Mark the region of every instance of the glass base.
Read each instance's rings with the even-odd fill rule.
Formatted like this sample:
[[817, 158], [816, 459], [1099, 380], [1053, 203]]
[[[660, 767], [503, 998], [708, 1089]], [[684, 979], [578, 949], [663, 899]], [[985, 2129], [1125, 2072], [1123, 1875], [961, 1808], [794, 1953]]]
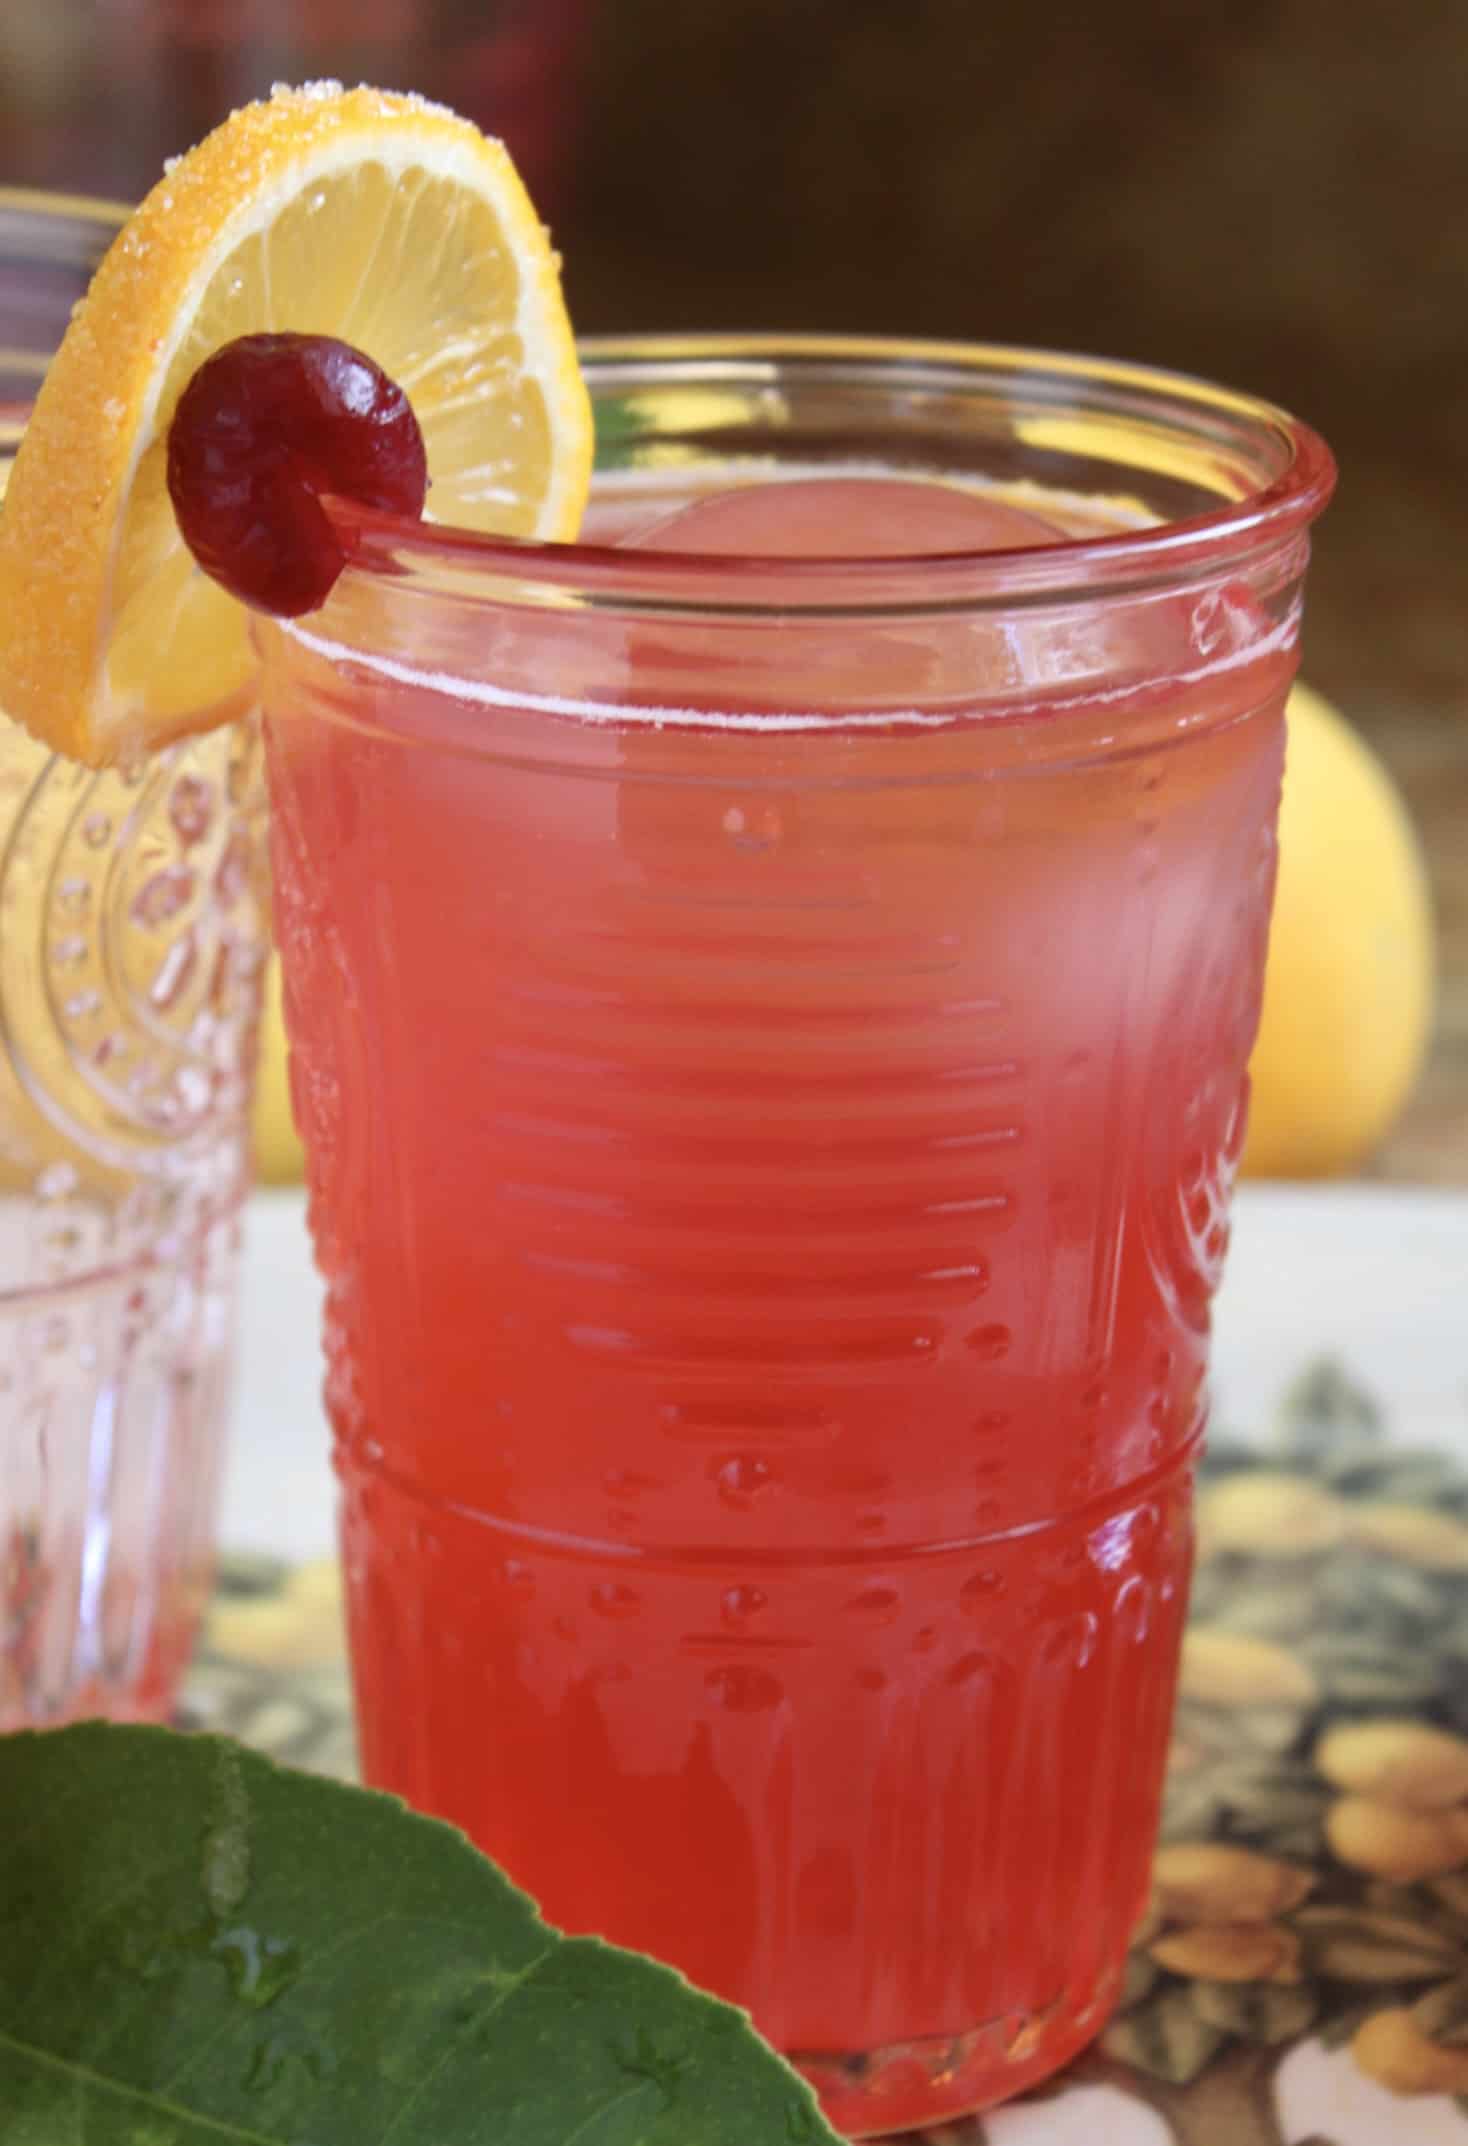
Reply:
[[1100, 2033], [1118, 1999], [1125, 1963], [1119, 1960], [1080, 2007], [1069, 1991], [1040, 2012], [985, 2022], [962, 2035], [905, 2042], [868, 2052], [790, 2052], [788, 2057], [816, 2092], [828, 2121], [846, 2137], [856, 2139], [906, 2131], [962, 2117], [1011, 2099], [1056, 2072]]
[[141, 1666], [123, 1659], [63, 1680], [21, 1680], [14, 1660], [0, 1656], [0, 1736], [26, 1730], [61, 1728], [82, 1720], [105, 1719], [115, 1723], [167, 1724], [177, 1717], [179, 1695], [200, 1622], [200, 1616], [193, 1610], [156, 1636]]

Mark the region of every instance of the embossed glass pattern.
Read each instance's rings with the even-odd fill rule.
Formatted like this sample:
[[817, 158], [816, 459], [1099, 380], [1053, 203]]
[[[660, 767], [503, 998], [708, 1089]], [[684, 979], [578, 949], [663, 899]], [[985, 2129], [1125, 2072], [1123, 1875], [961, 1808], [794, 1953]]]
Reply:
[[1224, 1251], [1273, 882], [1275, 813], [1309, 521], [1329, 487], [1329, 458], [1288, 419], [1190, 383], [1006, 352], [748, 343], [604, 350], [592, 364], [603, 446], [593, 533], [605, 537], [758, 467], [872, 463], [1030, 481], [1076, 534], [1065, 548], [914, 562], [725, 561], [592, 546], [536, 552], [377, 522], [324, 615], [267, 637], [267, 749], [296, 1096], [310, 1154], [364, 1765], [370, 1778], [464, 1824], [563, 1922], [655, 1951], [749, 2008], [853, 2131], [899, 2128], [1002, 2097], [1060, 2063], [1106, 2016], [1147, 1879], [1190, 1558], [1190, 1482], [1205, 1421], [1208, 1302]]
[[[263, 941], [259, 743], [250, 729], [199, 739], [125, 771], [94, 772], [55, 758], [0, 714], [0, 1730], [51, 1724], [85, 1712], [152, 1718], [167, 1712], [207, 1594], [228, 1382], [239, 1211], [247, 1183], [246, 1112]], [[0, 480], [47, 356], [117, 221], [108, 208], [0, 193]]]

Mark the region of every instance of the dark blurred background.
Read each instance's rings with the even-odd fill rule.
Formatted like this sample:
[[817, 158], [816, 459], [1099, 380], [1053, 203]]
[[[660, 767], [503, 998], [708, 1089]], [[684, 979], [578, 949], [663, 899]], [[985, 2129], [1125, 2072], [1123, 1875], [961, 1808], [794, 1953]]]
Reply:
[[573, 314], [581, 330], [793, 326], [1041, 342], [1160, 362], [1217, 376], [1295, 407], [1328, 435], [1343, 467], [1340, 495], [1319, 531], [1304, 671], [1365, 729], [1405, 789], [1429, 849], [1442, 934], [1444, 976], [1437, 1048], [1412, 1108], [1376, 1167], [1387, 1175], [1468, 1181], [1468, 3], [1421, 0], [1394, 11], [1359, 0], [1116, 0], [1089, 20], [962, 0], [0, 0], [0, 180], [135, 197], [155, 179], [162, 158], [274, 80], [328, 75], [425, 90], [505, 136], [562, 246]]

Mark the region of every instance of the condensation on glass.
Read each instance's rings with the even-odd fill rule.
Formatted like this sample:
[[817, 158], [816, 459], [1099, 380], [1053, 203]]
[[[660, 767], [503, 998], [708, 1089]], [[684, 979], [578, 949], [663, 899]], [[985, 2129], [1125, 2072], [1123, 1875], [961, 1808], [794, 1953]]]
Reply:
[[[725, 338], [586, 349], [599, 459], [583, 543], [530, 547], [363, 515], [354, 563], [319, 616], [261, 636], [279, 931], [312, 1188], [364, 1776], [468, 1830], [561, 1926], [635, 1945], [747, 2008], [853, 2135], [929, 2124], [1020, 2091], [1092, 2038], [1115, 2001], [1152, 1857], [1191, 1550], [1191, 1476], [1205, 1419], [1208, 1303], [1225, 1251], [1274, 870], [1274, 823], [1310, 523], [1331, 486], [1325, 448], [1283, 415], [1195, 382], [1039, 353], [798, 338]], [[1066, 545], [906, 559], [681, 556], [656, 545], [670, 509], [760, 478], [872, 470], [974, 484], [1073, 533]]]

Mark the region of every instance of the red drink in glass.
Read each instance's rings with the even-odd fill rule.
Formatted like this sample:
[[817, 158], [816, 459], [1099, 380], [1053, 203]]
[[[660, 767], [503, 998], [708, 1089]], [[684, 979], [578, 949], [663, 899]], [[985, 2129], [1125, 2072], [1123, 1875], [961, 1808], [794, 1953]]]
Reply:
[[[1188, 1578], [1190, 1475], [1204, 1426], [1208, 1302], [1223, 1254], [1273, 880], [1273, 830], [1308, 521], [1328, 491], [1329, 460], [1310, 434], [1256, 405], [1138, 371], [909, 347], [796, 345], [612, 353], [593, 372], [607, 457], [593, 531], [633, 541], [536, 553], [378, 522], [325, 614], [267, 637], [268, 739], [294, 1084], [310, 1156], [366, 1777], [462, 1824], [563, 1924], [652, 1951], [751, 2011], [853, 2132], [909, 2126], [1003, 2097], [1055, 2067], [1102, 2024], [1146, 1885]], [[651, 527], [674, 504], [765, 476], [875, 465], [989, 483], [939, 558], [880, 557], [933, 544], [918, 495], [873, 539], [880, 478], [805, 495], [805, 517], [763, 493]], [[826, 559], [687, 556], [738, 531], [771, 554], [827, 533]]]

